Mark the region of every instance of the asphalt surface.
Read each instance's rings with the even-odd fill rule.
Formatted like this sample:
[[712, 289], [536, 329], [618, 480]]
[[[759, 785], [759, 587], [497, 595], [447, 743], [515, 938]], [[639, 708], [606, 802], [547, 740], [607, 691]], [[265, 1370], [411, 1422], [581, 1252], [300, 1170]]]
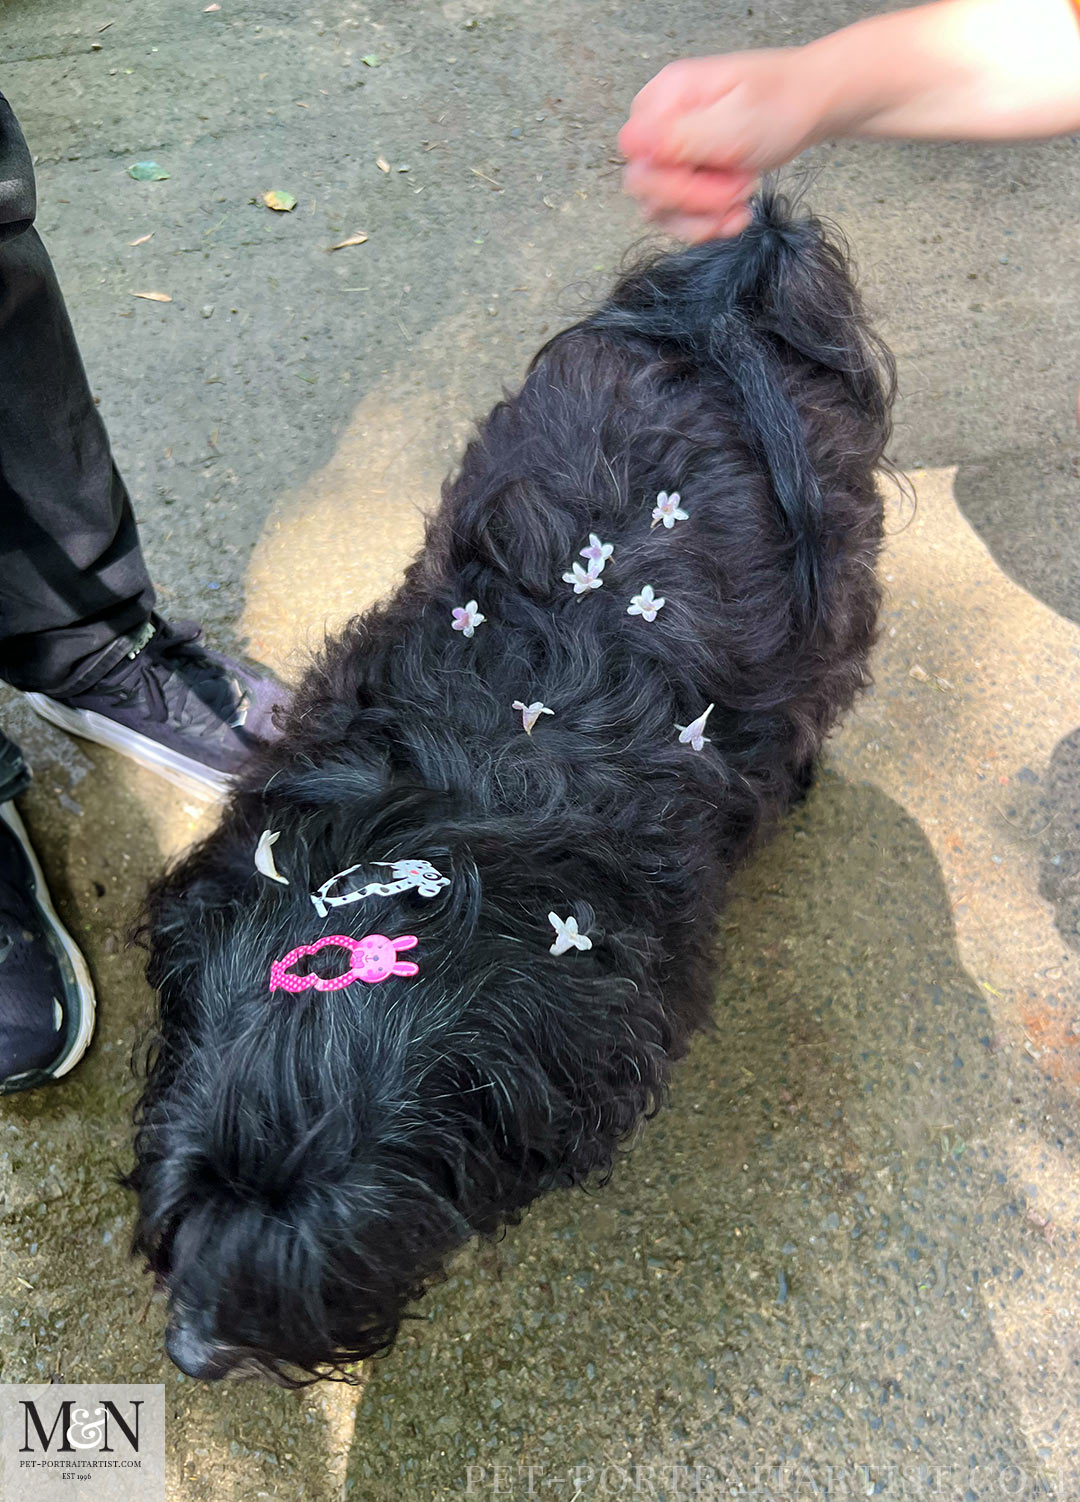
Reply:
[[[679, 1069], [669, 1104], [601, 1192], [552, 1195], [496, 1247], [469, 1249], [395, 1351], [352, 1390], [193, 1385], [163, 1359], [163, 1307], [126, 1249], [132, 1207], [113, 1176], [127, 1161], [131, 1050], [151, 1014], [139, 956], [124, 940], [145, 880], [200, 827], [200, 808], [120, 760], [40, 726], [8, 695], [1, 723], [25, 743], [38, 775], [25, 809], [61, 909], [87, 950], [102, 1012], [96, 1047], [64, 1087], [0, 1103], [0, 1345], [3, 1380], [166, 1382], [171, 1496], [195, 1499], [541, 1497], [995, 1497], [1080, 1495], [1080, 1310], [1077, 1299], [1080, 1053], [1080, 544], [1076, 527], [1080, 160], [1074, 140], [1007, 149], [838, 144], [811, 152], [801, 174], [811, 203], [844, 226], [902, 378], [893, 456], [913, 476], [919, 507], [890, 499], [889, 592], [874, 690], [834, 741], [820, 785], [737, 886], [718, 968], [717, 1025]], [[634, 91], [671, 57], [801, 40], [878, 8], [861, 4], [487, 0], [456, 4], [173, 0], [7, 0], [0, 15], [0, 78], [38, 158], [41, 217], [169, 615], [200, 619], [213, 640], [293, 673], [326, 628], [393, 588], [470, 423], [518, 376], [539, 342], [601, 291], [642, 228], [620, 189], [614, 137]], [[266, 189], [294, 194], [295, 211], [276, 215], [259, 201]], [[126, 168], [151, 158], [169, 179], [135, 183]], [[328, 254], [358, 229], [368, 240]]]

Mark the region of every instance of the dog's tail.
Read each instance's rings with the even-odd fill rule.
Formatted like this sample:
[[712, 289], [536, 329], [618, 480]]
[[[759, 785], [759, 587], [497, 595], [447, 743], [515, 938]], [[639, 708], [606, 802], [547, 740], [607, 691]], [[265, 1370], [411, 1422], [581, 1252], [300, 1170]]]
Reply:
[[862, 459], [879, 464], [889, 436], [895, 378], [892, 357], [868, 325], [852, 280], [846, 248], [837, 234], [829, 238], [817, 218], [795, 215], [788, 201], [770, 188], [755, 200], [752, 225], [735, 239], [714, 241], [659, 258], [626, 276], [588, 326], [618, 328], [685, 352], [699, 364], [716, 369], [739, 399], [743, 429], [763, 462], [791, 544], [796, 603], [801, 625], [815, 622], [820, 614], [822, 496], [789, 376], [793, 356], [834, 374], [860, 421]]

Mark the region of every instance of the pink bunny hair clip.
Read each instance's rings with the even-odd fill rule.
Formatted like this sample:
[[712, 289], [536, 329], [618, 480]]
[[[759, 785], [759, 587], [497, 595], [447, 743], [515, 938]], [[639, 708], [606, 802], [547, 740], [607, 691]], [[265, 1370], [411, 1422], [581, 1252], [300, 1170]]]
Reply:
[[[398, 960], [398, 953], [414, 948], [418, 943], [418, 937], [409, 935], [393, 938], [371, 933], [358, 941], [343, 935], [327, 936], [312, 944], [298, 946], [271, 965], [269, 990], [273, 992], [280, 989], [295, 994], [311, 989], [323, 992], [340, 990], [357, 980], [371, 985], [393, 975], [407, 977], [417, 975], [419, 967], [413, 962]], [[302, 958], [315, 954], [331, 944], [349, 950], [351, 958], [350, 969], [335, 977], [326, 980], [312, 973], [297, 974], [289, 968]]]

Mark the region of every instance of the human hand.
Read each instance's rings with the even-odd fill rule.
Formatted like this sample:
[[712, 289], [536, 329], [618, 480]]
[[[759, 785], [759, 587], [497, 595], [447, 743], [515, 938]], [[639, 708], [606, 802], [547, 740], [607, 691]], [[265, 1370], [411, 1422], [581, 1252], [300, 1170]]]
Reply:
[[646, 213], [680, 236], [693, 240], [738, 233], [749, 221], [748, 199], [761, 172], [784, 165], [808, 146], [831, 135], [880, 139], [967, 140], [1032, 139], [1080, 131], [1080, 34], [1073, 0], [937, 0], [930, 4], [869, 17], [802, 47], [741, 52], [676, 62], [663, 69], [638, 95], [618, 141], [628, 161], [625, 186], [640, 200]]
[[827, 114], [825, 90], [809, 48], [744, 52], [676, 62], [664, 68], [635, 96], [630, 117], [619, 134], [619, 145], [628, 161], [624, 185], [640, 202], [645, 213], [676, 235], [692, 241], [737, 234], [750, 222], [749, 200], [761, 172], [785, 164], [819, 137]]

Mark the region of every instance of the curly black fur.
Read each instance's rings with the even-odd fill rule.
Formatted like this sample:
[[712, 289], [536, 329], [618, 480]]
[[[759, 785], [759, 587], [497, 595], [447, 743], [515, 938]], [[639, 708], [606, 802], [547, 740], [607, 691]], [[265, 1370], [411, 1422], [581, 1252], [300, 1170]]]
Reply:
[[[149, 978], [160, 993], [160, 1027], [138, 1119], [136, 1245], [171, 1292], [170, 1354], [190, 1371], [212, 1377], [244, 1362], [276, 1376], [344, 1374], [347, 1363], [390, 1348], [406, 1310], [466, 1240], [511, 1222], [543, 1191], [609, 1173], [618, 1144], [662, 1102], [671, 1064], [709, 1015], [714, 931], [728, 876], [756, 839], [804, 789], [824, 736], [864, 683], [879, 596], [874, 571], [883, 518], [873, 476], [887, 438], [892, 364], [866, 325], [842, 254], [816, 223], [770, 197], [742, 237], [663, 256], [624, 277], [605, 306], [540, 351], [520, 391], [497, 405], [470, 444], [398, 594], [350, 624], [303, 681], [280, 739], [253, 764], [214, 833], [162, 881], [151, 897]], [[419, 976], [329, 993], [268, 994], [270, 961], [326, 933], [417, 933]], [[345, 866], [422, 856], [453, 880], [436, 898], [370, 898], [319, 919], [307, 894]], [[561, 579], [593, 531], [616, 546], [600, 589], [578, 599]], [[548, 910], [575, 914], [593, 949], [552, 957]], [[263, 829], [282, 831], [275, 851], [287, 888], [254, 873], [253, 852]], [[690, 521], [651, 531], [650, 511], [659, 490], [678, 490]], [[668, 603], [653, 624], [627, 614], [629, 598], [648, 582]], [[487, 619], [470, 641], [451, 629], [451, 609], [475, 598]], [[702, 752], [680, 744], [675, 729], [715, 702]], [[557, 711], [525, 736], [513, 700], [542, 700]]]

